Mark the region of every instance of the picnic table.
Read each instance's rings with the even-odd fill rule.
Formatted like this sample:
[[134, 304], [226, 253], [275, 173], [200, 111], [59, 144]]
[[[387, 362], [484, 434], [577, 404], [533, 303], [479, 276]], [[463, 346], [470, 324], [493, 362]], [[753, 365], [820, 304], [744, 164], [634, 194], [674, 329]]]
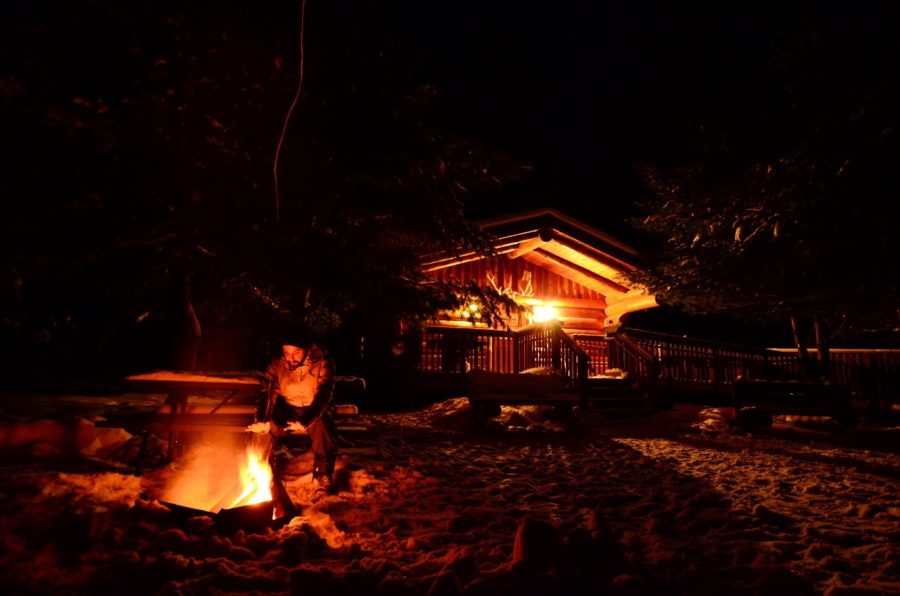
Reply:
[[815, 382], [754, 380], [738, 379], [732, 385], [732, 393], [735, 418], [738, 423], [748, 429], [771, 425], [773, 415], [791, 415], [829, 417], [842, 427], [852, 427], [858, 423], [859, 416], [851, 404], [851, 394], [848, 386], [819, 383]]
[[154, 372], [131, 375], [124, 378], [126, 386], [134, 391], [142, 393], [167, 394], [164, 406], [171, 413], [188, 413], [188, 397], [193, 395], [207, 397], [218, 395], [219, 399], [206, 414], [214, 414], [229, 402], [245, 398], [260, 397], [265, 388], [262, 376], [248, 373], [207, 375], [202, 373], [163, 370]]
[[[172, 458], [177, 435], [189, 432], [221, 432], [248, 433], [248, 426], [255, 422], [260, 400], [265, 399], [265, 384], [261, 374], [246, 373], [224, 374], [163, 370], [153, 372], [131, 375], [124, 379], [126, 386], [134, 392], [166, 395], [163, 405], [154, 411], [110, 415], [104, 421], [98, 422], [98, 426], [122, 428], [142, 437], [138, 460], [138, 468], [145, 454], [149, 433], [168, 433], [168, 458]], [[358, 408], [352, 404], [334, 405], [339, 430], [355, 430], [342, 423], [358, 414]], [[339, 377], [335, 380], [346, 385], [365, 381], [351, 377]], [[293, 430], [293, 434], [304, 434]]]

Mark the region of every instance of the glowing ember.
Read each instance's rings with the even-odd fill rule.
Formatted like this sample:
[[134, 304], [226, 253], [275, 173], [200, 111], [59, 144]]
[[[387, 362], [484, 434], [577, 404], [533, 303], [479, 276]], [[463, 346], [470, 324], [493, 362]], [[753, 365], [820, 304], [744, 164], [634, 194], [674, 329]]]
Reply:
[[230, 508], [261, 503], [272, 499], [271, 489], [272, 471], [267, 461], [263, 450], [256, 446], [249, 446], [246, 452], [246, 461], [240, 467], [242, 493], [231, 503], [225, 507]]

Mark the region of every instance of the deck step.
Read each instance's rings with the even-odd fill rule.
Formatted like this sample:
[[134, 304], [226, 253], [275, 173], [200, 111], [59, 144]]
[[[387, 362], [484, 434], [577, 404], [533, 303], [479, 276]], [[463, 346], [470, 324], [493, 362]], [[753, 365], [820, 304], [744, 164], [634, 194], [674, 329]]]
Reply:
[[643, 393], [638, 387], [607, 387], [599, 388], [585, 387], [585, 395], [592, 399], [615, 398], [640, 398]]
[[638, 414], [643, 414], [649, 410], [647, 401], [635, 379], [627, 378], [596, 377], [585, 380], [584, 390], [589, 409], [600, 412], [604, 415], [612, 417], [625, 416], [632, 416]]
[[606, 418], [627, 418], [644, 417], [649, 415], [653, 412], [651, 409], [644, 407], [639, 408], [609, 409], [594, 410]]
[[613, 396], [604, 396], [602, 397], [588, 396], [587, 401], [592, 405], [603, 407], [611, 407], [620, 406], [624, 407], [643, 406], [646, 400], [640, 395], [627, 396], [619, 395]]

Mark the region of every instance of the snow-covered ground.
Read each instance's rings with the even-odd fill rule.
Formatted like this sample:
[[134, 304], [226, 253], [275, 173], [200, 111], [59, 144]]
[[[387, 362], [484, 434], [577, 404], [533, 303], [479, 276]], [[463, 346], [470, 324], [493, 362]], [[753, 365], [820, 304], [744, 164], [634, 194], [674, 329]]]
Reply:
[[[349, 435], [339, 458], [335, 495], [313, 491], [310, 455], [297, 455], [289, 466], [286, 486], [303, 513], [281, 529], [227, 534], [217, 531], [209, 517], [178, 518], [159, 502], [187, 477], [197, 481], [196, 461], [218, 461], [205, 484], [227, 473], [220, 462], [231, 461], [230, 442], [210, 437], [186, 445], [175, 463], [155, 465], [139, 478], [120, 468], [134, 462], [138, 441], [120, 429], [96, 428], [93, 423], [104, 410], [152, 406], [147, 396], [71, 397], [4, 396], [0, 398], [0, 583], [3, 593], [131, 593], [464, 594], [805, 594], [887, 594], [900, 592], [900, 429], [865, 425], [841, 434], [780, 423], [751, 435], [728, 426], [727, 411], [685, 404], [642, 420], [608, 420], [589, 412], [558, 422], [536, 407], [504, 408], [500, 420], [479, 431], [469, 428], [467, 401], [459, 397], [410, 414], [360, 415], [367, 432]], [[166, 443], [151, 440], [150, 462], [159, 461]]]

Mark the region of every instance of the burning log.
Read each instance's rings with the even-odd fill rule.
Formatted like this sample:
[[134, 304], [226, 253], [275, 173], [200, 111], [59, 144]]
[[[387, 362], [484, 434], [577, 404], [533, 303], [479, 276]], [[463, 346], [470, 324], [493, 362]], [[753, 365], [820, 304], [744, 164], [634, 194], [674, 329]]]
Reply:
[[[185, 517], [198, 516], [210, 516], [218, 529], [229, 532], [239, 529], [256, 530], [285, 523], [297, 514], [297, 509], [291, 500], [279, 476], [274, 471], [277, 467], [271, 457], [271, 444], [264, 448], [259, 437], [253, 436], [251, 443], [246, 447], [244, 460], [239, 467], [239, 478], [215, 503], [212, 507], [206, 508], [193, 507], [183, 504], [161, 501], [178, 515]], [[191, 496], [187, 493], [182, 499], [190, 500]]]
[[227, 507], [250, 505], [272, 499], [271, 487], [273, 480], [272, 468], [268, 459], [268, 453], [263, 452], [257, 444], [247, 448], [246, 455], [246, 461], [240, 468], [240, 481], [215, 505], [214, 510], [218, 510]]

